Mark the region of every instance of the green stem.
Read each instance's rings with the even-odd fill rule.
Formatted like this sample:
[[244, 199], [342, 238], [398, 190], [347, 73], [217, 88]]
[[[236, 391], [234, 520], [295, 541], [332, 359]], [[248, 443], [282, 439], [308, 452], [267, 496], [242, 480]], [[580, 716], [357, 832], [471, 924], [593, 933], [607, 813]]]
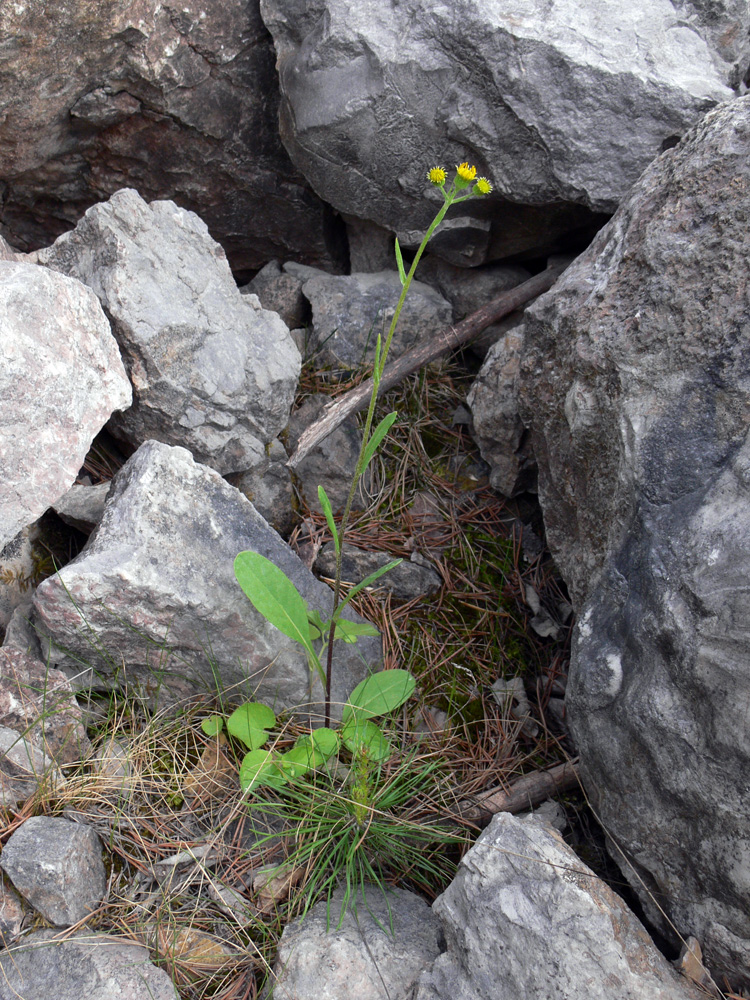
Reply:
[[330, 726], [331, 716], [332, 663], [334, 636], [340, 603], [342, 566], [344, 539], [358, 485], [364, 471], [364, 459], [365, 451], [370, 439], [378, 394], [378, 385], [385, 367], [387, 357], [405, 299], [422, 255], [435, 230], [443, 220], [450, 206], [456, 202], [466, 200], [467, 196], [458, 197], [459, 190], [454, 185], [449, 192], [443, 191], [445, 201], [427, 230], [404, 281], [401, 292], [377, 366], [373, 373], [374, 384], [366, 417], [361, 446], [355, 470], [339, 528], [339, 539], [340, 543], [337, 555], [332, 616], [326, 654], [325, 726]]

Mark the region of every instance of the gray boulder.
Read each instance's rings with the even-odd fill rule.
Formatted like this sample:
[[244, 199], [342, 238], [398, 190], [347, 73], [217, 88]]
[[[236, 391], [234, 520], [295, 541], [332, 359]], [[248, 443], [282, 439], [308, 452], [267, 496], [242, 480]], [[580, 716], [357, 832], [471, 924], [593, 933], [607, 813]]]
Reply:
[[750, 869], [744, 861], [750, 817], [747, 777], [750, 771], [747, 568], [750, 557], [747, 504], [750, 463], [750, 380], [748, 376], [750, 161], [750, 96], [711, 112], [682, 142], [648, 167], [611, 222], [550, 292], [526, 311], [526, 348], [520, 383], [523, 416], [532, 431], [548, 540], [580, 613], [568, 686], [568, 717], [580, 754], [583, 779], [603, 824], [626, 855], [614, 853], [654, 921], [664, 924], [651, 898], [657, 899], [681, 934], [698, 937], [713, 973], [750, 987]]
[[199, 213], [225, 248], [235, 270], [258, 269], [271, 257], [295, 257], [336, 270], [344, 261], [343, 227], [294, 169], [279, 139], [277, 121], [278, 86], [273, 46], [260, 18], [257, 2], [222, 0], [166, 6], [155, 0], [61, 0], [52, 6], [4, 5], [2, 27], [4, 43], [0, 80], [3, 114], [0, 126], [0, 180], [4, 194], [1, 218], [6, 236], [21, 250], [45, 246], [78, 221], [85, 209], [125, 186], [135, 187], [148, 199], [170, 199]]
[[37, 792], [40, 787], [52, 793], [64, 784], [64, 780], [54, 760], [39, 747], [19, 734], [16, 730], [0, 726], [0, 806], [8, 810], [17, 810], [19, 806]]
[[[238, 694], [252, 694], [279, 710], [307, 705], [310, 674], [304, 652], [257, 613], [236, 582], [232, 566], [239, 551], [255, 550], [275, 562], [293, 581], [308, 603], [328, 617], [333, 593], [316, 579], [242, 494], [211, 469], [195, 463], [187, 451], [151, 441], [143, 445], [114, 478], [103, 519], [78, 557], [38, 587], [34, 598], [37, 629], [45, 638], [50, 663], [78, 676], [78, 685], [86, 680], [81, 666], [88, 665], [110, 683], [123, 670], [130, 684], [139, 682], [154, 695], [163, 686], [174, 694], [222, 686]], [[369, 639], [336, 651], [333, 699], [341, 705], [379, 656], [380, 640]]]
[[83, 919], [101, 903], [106, 890], [107, 878], [102, 858], [102, 846], [98, 836], [92, 828], [60, 817], [32, 816], [16, 829], [3, 848], [0, 865], [21, 895], [49, 922], [58, 926], [68, 926]]
[[278, 313], [290, 330], [302, 327], [309, 311], [309, 306], [302, 292], [303, 280], [283, 270], [277, 261], [269, 261], [241, 291], [242, 295], [253, 294], [257, 295], [263, 308]]
[[0, 261], [0, 486], [0, 550], [71, 487], [93, 439], [115, 410], [127, 408], [133, 396], [109, 323], [95, 295], [80, 282], [30, 264]]
[[356, 998], [360, 1000], [409, 1000], [420, 973], [431, 964], [441, 951], [441, 935], [439, 922], [423, 899], [403, 889], [391, 889], [385, 896], [378, 886], [366, 886], [356, 901], [356, 913], [348, 910], [337, 928], [343, 897], [341, 889], [334, 894], [329, 904], [325, 901], [316, 904], [302, 921], [296, 920], [286, 926], [281, 937], [274, 969], [273, 1000], [319, 1000], [323, 998]]
[[52, 506], [55, 512], [63, 521], [85, 534], [90, 534], [101, 519], [110, 485], [108, 481], [100, 484], [90, 486], [75, 484], [61, 497]]
[[658, 951], [644, 929], [620, 898], [589, 870], [551, 827], [532, 816], [522, 820], [507, 814], [498, 814], [462, 860], [456, 878], [432, 906], [442, 923], [448, 948], [421, 977], [414, 1000], [520, 1000], [524, 998], [576, 998], [580, 1000], [699, 1000], [704, 994], [679, 975]]
[[[313, 337], [315, 345], [325, 356], [352, 368], [373, 360], [378, 332], [385, 341], [402, 289], [397, 270], [341, 276], [328, 275], [310, 278], [303, 286], [303, 293], [312, 306]], [[401, 312], [398, 326], [392, 341], [389, 357], [392, 361], [422, 340], [438, 333], [453, 321], [452, 307], [435, 289], [418, 281], [413, 281]]]
[[153, 965], [145, 948], [107, 935], [82, 931], [63, 940], [57, 939], [53, 930], [42, 930], [31, 933], [10, 949], [0, 952], [0, 1000], [50, 1000], [51, 995], [57, 1000], [113, 1000], [120, 997], [129, 1000], [178, 1000], [178, 995], [166, 972]]
[[[457, 263], [456, 250], [470, 246], [470, 265], [548, 244], [559, 232], [591, 219], [581, 207], [610, 213], [663, 144], [682, 134], [712, 106], [735, 96], [750, 62], [750, 11], [737, 0], [713, 3], [709, 14], [699, 2], [679, 5], [668, 0], [638, 0], [626, 7], [589, 0], [564, 0], [551, 6], [526, 0], [513, 6], [465, 1], [446, 5], [427, 0], [350, 3], [346, 0], [261, 0], [261, 14], [275, 42], [281, 88], [280, 131], [292, 159], [320, 195], [342, 213], [366, 219], [393, 232], [424, 230], [443, 200], [427, 183], [426, 170], [438, 162], [451, 167], [468, 159], [493, 181], [496, 191], [490, 199], [462, 204], [456, 217], [436, 237], [434, 250]], [[519, 211], [507, 202], [524, 203], [538, 210]]]
[[188, 447], [198, 460], [224, 473], [242, 471], [262, 461], [267, 444], [286, 426], [300, 369], [300, 356], [280, 318], [239, 293], [223, 252], [199, 217], [168, 202], [146, 203], [135, 191], [126, 189], [88, 210], [75, 229], [38, 254], [39, 262], [79, 279], [93, 289], [106, 309], [127, 364], [135, 395], [133, 407], [111, 424], [113, 431], [136, 445], [150, 438]]
[[274, 439], [266, 449], [266, 453], [262, 461], [253, 468], [226, 477], [229, 482], [243, 493], [269, 525], [284, 536], [291, 532], [294, 522], [293, 495], [291, 474], [287, 464], [288, 455], [282, 443]]

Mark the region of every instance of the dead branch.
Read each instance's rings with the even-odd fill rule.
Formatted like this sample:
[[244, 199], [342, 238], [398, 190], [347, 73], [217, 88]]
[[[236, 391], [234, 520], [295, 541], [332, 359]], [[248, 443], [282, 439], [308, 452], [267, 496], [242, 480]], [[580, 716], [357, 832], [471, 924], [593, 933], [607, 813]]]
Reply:
[[501, 812], [517, 813], [531, 809], [552, 796], [579, 787], [577, 761], [570, 761], [547, 770], [533, 773], [521, 778], [506, 789], [494, 788], [481, 793], [459, 805], [457, 819], [468, 824], [483, 827], [487, 825], [494, 814]]
[[[420, 368], [444, 354], [471, 341], [489, 326], [550, 289], [563, 270], [564, 266], [551, 267], [504, 293], [454, 326], [448, 328], [404, 354], [385, 370], [379, 388], [379, 396]], [[371, 378], [328, 404], [322, 416], [305, 430], [286, 465], [294, 469], [316, 445], [340, 425], [346, 417], [364, 408], [370, 399], [373, 387]]]

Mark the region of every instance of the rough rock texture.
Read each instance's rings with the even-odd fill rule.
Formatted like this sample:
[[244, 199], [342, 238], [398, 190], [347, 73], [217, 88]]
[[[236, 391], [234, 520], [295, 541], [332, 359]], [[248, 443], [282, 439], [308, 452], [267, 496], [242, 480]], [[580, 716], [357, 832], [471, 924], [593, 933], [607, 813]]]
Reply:
[[24, 739], [16, 730], [0, 726], [0, 806], [10, 810], [17, 810], [20, 805], [33, 795], [42, 784], [49, 790], [64, 784], [64, 780], [53, 759], [29, 740]]
[[[372, 273], [314, 277], [303, 284], [303, 293], [311, 303], [314, 341], [319, 350], [336, 361], [354, 367], [374, 358], [375, 344], [379, 332], [385, 340], [402, 288], [397, 270]], [[420, 341], [438, 333], [453, 321], [452, 307], [435, 289], [418, 281], [413, 281], [400, 315], [399, 323], [391, 344], [389, 357], [392, 361]]]
[[133, 395], [108, 322], [95, 295], [77, 281], [30, 264], [0, 261], [0, 486], [0, 549], [25, 527], [38, 518], [50, 504], [64, 494], [72, 484], [94, 437], [115, 410], [129, 407]]
[[490, 484], [505, 496], [512, 497], [518, 493], [536, 488], [536, 463], [528, 433], [519, 414], [518, 387], [519, 370], [524, 343], [524, 327], [521, 323], [507, 331], [489, 350], [479, 373], [467, 397], [467, 404], [471, 411], [473, 432], [483, 458], [491, 468]]
[[0, 177], [3, 193], [2, 223], [9, 240], [23, 250], [46, 245], [80, 218], [86, 208], [126, 185], [136, 188], [148, 199], [172, 199], [202, 215], [237, 270], [260, 267], [271, 257], [304, 259], [334, 269], [340, 260], [335, 219], [293, 168], [279, 140], [277, 122], [278, 87], [272, 44], [259, 16], [257, 0], [207, 0], [166, 6], [153, 0], [59, 0], [53, 5], [3, 4], [0, 13], [2, 120], [0, 127]]
[[128, 368], [135, 396], [132, 408], [112, 423], [112, 430], [137, 445], [150, 438], [188, 447], [199, 460], [224, 473], [242, 471], [262, 461], [266, 445], [286, 426], [300, 369], [300, 357], [285, 325], [276, 314], [261, 309], [257, 299], [240, 295], [223, 252], [199, 218], [169, 202], [146, 203], [134, 190], [118, 191], [108, 202], [90, 208], [74, 230], [60, 237], [52, 247], [37, 254], [41, 263], [83, 281], [96, 292], [109, 316]]
[[69, 681], [65, 675], [19, 650], [0, 647], [0, 725], [17, 731], [59, 764], [64, 764], [82, 760], [92, 749], [83, 724], [81, 710], [76, 701]]
[[65, 522], [83, 533], [88, 534], [94, 529], [101, 519], [109, 490], [110, 482], [106, 482], [93, 486], [75, 484], [57, 501], [52, 506], [56, 514]]
[[0, 865], [18, 890], [47, 921], [58, 926], [76, 924], [99, 905], [105, 894], [107, 879], [102, 857], [102, 844], [93, 828], [58, 817], [34, 816], [26, 820], [11, 836], [3, 848]]
[[575, 998], [579, 1000], [697, 1000], [704, 995], [674, 971], [622, 900], [588, 869], [552, 828], [532, 817], [522, 820], [507, 814], [498, 814], [462, 861], [456, 878], [432, 907], [442, 921], [448, 949], [420, 979], [414, 1000], [516, 1000], [520, 998]]
[[55, 931], [41, 930], [30, 934], [10, 950], [0, 952], [0, 1000], [50, 1000], [52, 988], [56, 1000], [112, 1000], [122, 998], [129, 1000], [177, 1000], [178, 996], [166, 972], [152, 965], [146, 949], [114, 938], [84, 930], [64, 940], [55, 941]]
[[31, 915], [27, 911], [21, 898], [6, 880], [0, 880], [0, 947], [5, 948], [18, 937], [25, 922], [29, 920]]
[[293, 528], [294, 518], [291, 473], [286, 464], [288, 456], [283, 444], [278, 440], [274, 440], [267, 448], [263, 460], [255, 467], [244, 472], [226, 477], [229, 482], [243, 493], [263, 518], [277, 531], [283, 535], [288, 535]]
[[[415, 552], [418, 561], [404, 561], [374, 582], [374, 586], [389, 591], [399, 600], [410, 600], [435, 593], [442, 584], [442, 578], [426, 559]], [[343, 551], [342, 580], [346, 582], [356, 584], [381, 567], [388, 564], [394, 557], [386, 552], [368, 551], [346, 544]], [[331, 579], [335, 578], [335, 547], [332, 541], [323, 546], [316, 560], [315, 568], [318, 573]]]
[[[568, 690], [568, 716], [580, 752], [583, 777], [605, 827], [629, 855], [682, 934], [697, 936], [713, 971], [750, 986], [750, 866], [747, 861], [750, 755], [747, 708], [750, 697], [747, 568], [750, 557], [747, 510], [750, 475], [750, 279], [750, 96], [711, 112], [677, 147], [665, 153], [643, 175], [609, 225], [548, 294], [527, 310], [527, 353], [522, 366], [522, 398], [540, 468], [540, 491], [551, 549], [581, 611]], [[659, 916], [641, 889], [650, 917]]]
[[379, 887], [371, 886], [364, 890], [364, 899], [358, 897], [356, 914], [347, 911], [340, 928], [336, 928], [343, 897], [340, 890], [332, 897], [329, 917], [327, 901], [316, 904], [302, 922], [295, 921], [287, 925], [280, 940], [275, 967], [274, 1000], [315, 1000], [350, 997], [359, 1000], [407, 1000], [421, 971], [428, 967], [441, 951], [441, 936], [439, 922], [423, 899], [406, 890], [392, 889], [385, 898]]
[[[369, 0], [353, 5], [346, 0], [261, 0], [261, 13], [275, 41], [281, 86], [280, 129], [290, 155], [320, 195], [341, 212], [372, 221], [391, 231], [422, 230], [442, 202], [426, 181], [426, 169], [435, 162], [450, 166], [469, 158], [496, 184], [493, 198], [460, 205], [446, 249], [438, 233], [433, 249], [453, 260], [456, 248], [473, 245], [471, 264], [546, 244], [563, 229], [586, 223], [586, 208], [609, 213], [664, 143], [687, 130], [714, 103], [732, 98], [750, 60], [750, 10], [736, 0], [707, 5], [697, 2], [677, 5], [669, 0], [639, 0], [626, 6], [589, 0], [559, 0], [549, 5], [530, 0], [491, 4], [470, 0], [447, 4], [439, 0]], [[538, 207], [536, 213], [508, 204], [508, 200]]]
[[309, 313], [309, 306], [302, 292], [302, 280], [294, 275], [284, 272], [277, 261], [269, 261], [248, 284], [241, 289], [241, 294], [253, 294], [257, 295], [263, 308], [277, 312], [290, 330], [302, 327]]
[[[114, 478], [103, 519], [78, 557], [40, 585], [34, 598], [38, 631], [51, 637], [50, 664], [78, 673], [83, 660], [110, 678], [124, 667], [130, 684], [139, 680], [154, 694], [162, 684], [175, 692], [237, 684], [277, 710], [307, 704], [310, 673], [304, 652], [261, 617], [248, 601], [234, 578], [233, 565], [237, 553], [252, 548], [273, 561], [292, 579], [306, 600], [328, 617], [332, 591], [315, 579], [240, 491], [226, 483], [215, 471], [194, 462], [187, 451], [152, 441], [143, 445]], [[373, 639], [337, 650], [333, 700], [341, 704], [379, 656], [380, 642]], [[92, 630], [109, 657], [96, 657], [91, 640]], [[80, 659], [64, 655], [63, 648]]]

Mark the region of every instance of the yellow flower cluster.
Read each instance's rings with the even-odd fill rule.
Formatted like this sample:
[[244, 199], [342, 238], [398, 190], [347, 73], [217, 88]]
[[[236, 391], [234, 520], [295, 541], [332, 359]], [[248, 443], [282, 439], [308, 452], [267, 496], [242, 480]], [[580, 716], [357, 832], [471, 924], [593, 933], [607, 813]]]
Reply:
[[[454, 193], [466, 188], [477, 178], [472, 190], [473, 195], [486, 195], [492, 191], [492, 186], [488, 179], [483, 177], [476, 178], [476, 167], [464, 162], [456, 166], [456, 175], [453, 189]], [[428, 171], [427, 178], [433, 185], [444, 188], [446, 180], [446, 171], [441, 166], [435, 166]]]
[[456, 168], [457, 175], [465, 181], [473, 181], [476, 175], [476, 167], [468, 165], [468, 162], [464, 162], [459, 165]]

